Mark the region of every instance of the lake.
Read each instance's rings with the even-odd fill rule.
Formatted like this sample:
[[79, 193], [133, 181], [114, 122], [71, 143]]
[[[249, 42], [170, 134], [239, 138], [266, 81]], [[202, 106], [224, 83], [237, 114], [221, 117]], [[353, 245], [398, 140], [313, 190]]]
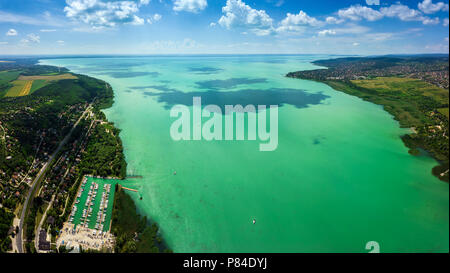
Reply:
[[[365, 248], [367, 241], [377, 241], [382, 252], [449, 252], [449, 185], [432, 176], [431, 169], [437, 162], [426, 156], [411, 156], [399, 137], [409, 131], [399, 128], [399, 124], [381, 107], [337, 91], [322, 83], [286, 78], [288, 72], [318, 68], [310, 61], [332, 57], [307, 55], [285, 56], [256, 56], [175, 56], [66, 58], [41, 60], [42, 64], [64, 66], [76, 73], [84, 74], [104, 80], [111, 84], [115, 93], [115, 104], [105, 111], [107, 118], [120, 128], [129, 175], [141, 175], [143, 179], [130, 179], [122, 183], [139, 190], [139, 194], [131, 193], [140, 212], [159, 224], [163, 237], [175, 252], [369, 252]], [[225, 104], [278, 104], [278, 148], [271, 152], [259, 152], [259, 141], [174, 141], [170, 136], [170, 126], [176, 119], [169, 116], [171, 107], [177, 104], [192, 105], [192, 96], [200, 96], [204, 102], [221, 106]]]

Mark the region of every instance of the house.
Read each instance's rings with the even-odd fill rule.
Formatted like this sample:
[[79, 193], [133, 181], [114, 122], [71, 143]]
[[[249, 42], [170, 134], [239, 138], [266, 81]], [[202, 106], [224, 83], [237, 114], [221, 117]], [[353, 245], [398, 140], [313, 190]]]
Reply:
[[45, 230], [41, 230], [39, 234], [39, 242], [38, 246], [39, 250], [44, 250], [46, 251], [50, 250], [50, 242], [49, 242], [46, 240], [47, 236], [47, 232]]

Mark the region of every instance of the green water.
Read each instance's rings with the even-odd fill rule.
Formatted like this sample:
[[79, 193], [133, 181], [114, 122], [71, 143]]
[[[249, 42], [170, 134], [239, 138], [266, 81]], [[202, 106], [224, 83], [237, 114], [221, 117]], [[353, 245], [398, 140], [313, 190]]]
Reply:
[[[368, 241], [378, 241], [382, 252], [449, 252], [449, 185], [433, 177], [430, 172], [436, 161], [428, 157], [414, 157], [409, 155], [399, 136], [407, 132], [380, 107], [334, 90], [321, 83], [285, 78], [287, 72], [315, 68], [309, 61], [328, 56], [261, 56], [85, 58], [45, 60], [41, 63], [68, 67], [72, 71], [103, 79], [114, 87], [115, 101], [113, 107], [105, 111], [108, 118], [120, 128], [130, 175], [142, 175], [144, 179], [133, 179], [123, 183], [139, 190], [139, 194], [132, 194], [140, 212], [157, 221], [168, 244], [175, 252], [367, 252], [364, 247]], [[279, 109], [279, 145], [275, 152], [259, 152], [259, 141], [195, 141], [173, 142], [168, 130], [175, 119], [169, 117], [169, 110], [173, 103], [188, 103], [186, 93], [201, 95], [203, 100], [218, 104], [229, 100], [242, 104], [264, 102], [282, 103]]]

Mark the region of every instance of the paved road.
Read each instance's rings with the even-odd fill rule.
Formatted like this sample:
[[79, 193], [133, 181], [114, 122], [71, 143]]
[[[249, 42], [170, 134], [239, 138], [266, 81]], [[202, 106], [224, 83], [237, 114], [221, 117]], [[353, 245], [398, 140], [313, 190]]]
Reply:
[[19, 231], [16, 238], [17, 248], [19, 253], [24, 253], [23, 244], [23, 226], [30, 199], [31, 199], [33, 193], [38, 182], [46, 172], [48, 168], [51, 164], [54, 159], [61, 149], [67, 142], [72, 134], [74, 130], [79, 123], [91, 107], [90, 104], [83, 113], [78, 120], [73, 126], [69, 132], [61, 142], [49, 159], [44, 165], [39, 172], [33, 181], [26, 197], [21, 213], [19, 225]]

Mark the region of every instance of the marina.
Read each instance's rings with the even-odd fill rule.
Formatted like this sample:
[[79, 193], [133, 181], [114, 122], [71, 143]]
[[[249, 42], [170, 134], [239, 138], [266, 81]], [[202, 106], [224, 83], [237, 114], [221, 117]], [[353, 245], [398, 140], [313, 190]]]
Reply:
[[69, 223], [74, 225], [75, 229], [78, 226], [102, 232], [106, 232], [110, 230], [111, 221], [115, 187], [118, 182], [116, 179], [105, 179], [88, 176], [85, 176], [78, 191], [76, 199], [69, 218]]

